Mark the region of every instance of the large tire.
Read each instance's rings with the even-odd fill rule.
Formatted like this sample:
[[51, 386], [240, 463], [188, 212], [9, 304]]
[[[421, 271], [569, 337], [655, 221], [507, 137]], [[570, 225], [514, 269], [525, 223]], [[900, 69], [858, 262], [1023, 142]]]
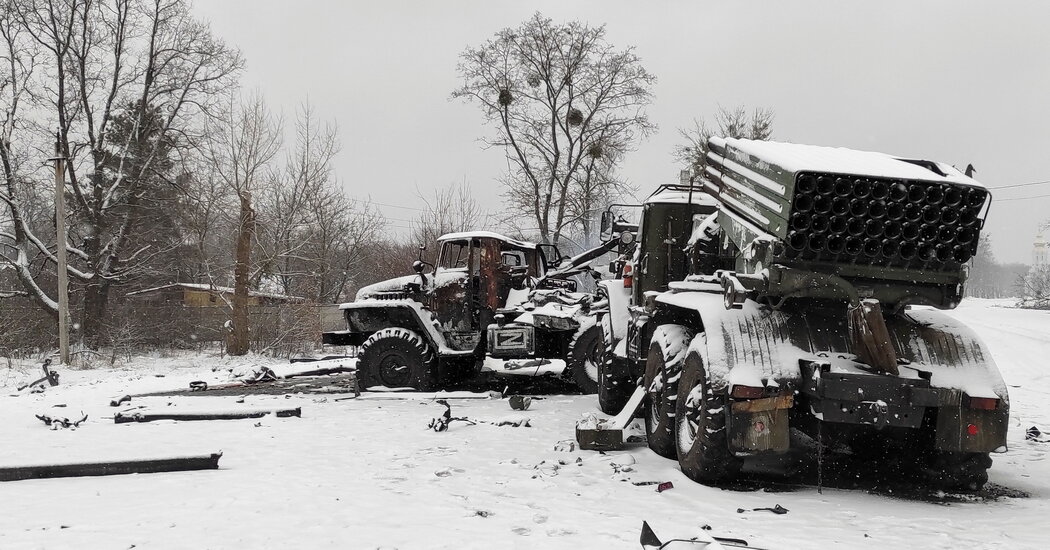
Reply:
[[646, 362], [645, 385], [647, 392], [645, 422], [648, 446], [656, 453], [667, 458], [676, 458], [676, 451], [674, 425], [676, 406], [678, 381], [684, 356], [692, 336], [688, 329], [679, 325], [660, 325], [654, 332]]
[[410, 387], [427, 392], [435, 388], [435, 369], [437, 364], [436, 357], [430, 345], [415, 332], [402, 328], [384, 328], [375, 333], [364, 342], [358, 357], [358, 368], [360, 383], [366, 388], [373, 386], [400, 387]]
[[[675, 418], [676, 446], [677, 457], [682, 471], [692, 480], [709, 485], [731, 478], [739, 472], [741, 461], [730, 452], [727, 437], [725, 389], [713, 387], [700, 353], [691, 347], [686, 357], [678, 387], [677, 408]], [[705, 335], [697, 335], [698, 340]]]
[[617, 371], [614, 364], [616, 342], [611, 324], [611, 314], [602, 315], [600, 326], [602, 334], [603, 350], [598, 368], [598, 381], [597, 388], [599, 407], [601, 411], [607, 414], [614, 415], [620, 412], [629, 400], [634, 388], [629, 376], [624, 376]]
[[570, 343], [567, 361], [567, 368], [568, 374], [584, 394], [595, 394], [598, 390], [598, 372], [603, 352], [601, 329], [595, 324], [577, 331]]
[[992, 460], [989, 453], [935, 452], [932, 456], [926, 472], [933, 484], [943, 489], [952, 490], [976, 491], [981, 489], [988, 480], [987, 470], [992, 466]]

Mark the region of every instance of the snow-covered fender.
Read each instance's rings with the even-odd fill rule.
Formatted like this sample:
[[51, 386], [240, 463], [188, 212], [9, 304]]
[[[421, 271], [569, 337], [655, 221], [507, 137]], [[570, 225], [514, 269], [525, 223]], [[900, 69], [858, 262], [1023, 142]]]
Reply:
[[[892, 410], [886, 411], [885, 405], [917, 408], [937, 407], [936, 447], [944, 451], [987, 452], [1005, 448], [1009, 401], [1006, 386], [991, 356], [973, 332], [944, 313], [930, 309], [913, 310], [887, 319], [887, 325], [897, 356], [907, 362], [890, 385], [886, 375], [874, 374], [854, 360], [844, 313], [817, 309], [787, 312], [748, 301], [740, 309], [725, 310], [721, 294], [700, 284], [672, 284], [672, 289], [655, 297], [657, 317], [690, 314], [699, 317], [706, 340], [701, 352], [712, 386], [730, 393], [735, 385], [765, 389], [765, 396], [781, 395], [784, 388], [818, 391], [832, 416], [822, 420], [844, 423], [898, 425], [917, 428], [922, 417], [895, 418]], [[815, 386], [814, 380], [804, 380], [803, 365], [821, 365], [827, 379], [818, 381], [819, 388], [803, 388], [804, 381]], [[880, 391], [892, 392], [892, 399], [871, 393]], [[846, 403], [863, 405], [855, 408], [839, 406]], [[853, 395], [832, 395], [836, 389]], [[869, 391], [868, 395], [856, 393], [858, 387]]]
[[339, 306], [343, 312], [348, 326], [348, 333], [362, 342], [372, 334], [383, 328], [396, 327], [404, 328], [418, 333], [441, 355], [452, 353], [432, 314], [419, 303], [413, 300], [382, 300], [367, 299], [359, 301], [344, 303]]
[[624, 287], [622, 279], [600, 280], [597, 285], [602, 288], [608, 298], [609, 304], [609, 313], [614, 340], [618, 341], [622, 340], [626, 335], [629, 318], [628, 308], [630, 300], [630, 289]]

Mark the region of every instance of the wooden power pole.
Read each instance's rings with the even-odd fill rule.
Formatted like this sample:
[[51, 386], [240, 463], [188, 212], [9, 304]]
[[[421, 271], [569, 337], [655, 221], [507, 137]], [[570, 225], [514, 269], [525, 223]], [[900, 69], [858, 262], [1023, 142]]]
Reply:
[[56, 249], [58, 288], [58, 306], [60, 361], [63, 364], [69, 364], [69, 318], [68, 295], [68, 279], [66, 249], [66, 235], [64, 194], [65, 166], [66, 159], [63, 155], [59, 137], [56, 133], [55, 154], [53, 160], [55, 164], [55, 195]]

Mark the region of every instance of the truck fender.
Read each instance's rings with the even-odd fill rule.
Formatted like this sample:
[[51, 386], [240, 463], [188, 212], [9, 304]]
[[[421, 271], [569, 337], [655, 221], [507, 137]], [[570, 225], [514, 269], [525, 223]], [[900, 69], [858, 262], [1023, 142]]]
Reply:
[[[356, 327], [350, 326], [350, 312], [356, 310], [371, 310], [386, 317], [383, 327], [399, 327], [414, 331], [426, 340], [440, 356], [450, 353], [449, 348], [444, 337], [438, 328], [436, 320], [429, 310], [425, 310], [418, 303], [411, 301], [366, 300], [362, 301], [347, 303], [340, 306], [346, 316], [350, 331], [354, 332]], [[365, 338], [375, 331], [367, 331]]]
[[608, 297], [609, 303], [609, 314], [614, 338], [617, 342], [621, 340], [626, 336], [627, 326], [629, 319], [628, 309], [630, 298], [630, 288], [624, 288], [622, 279], [600, 280], [598, 285], [603, 289]]

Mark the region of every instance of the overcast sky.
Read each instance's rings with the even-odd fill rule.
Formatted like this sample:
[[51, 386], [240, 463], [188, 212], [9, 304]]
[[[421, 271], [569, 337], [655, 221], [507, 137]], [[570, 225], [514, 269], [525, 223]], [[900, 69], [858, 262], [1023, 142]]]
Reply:
[[[680, 129], [697, 117], [710, 117], [719, 104], [769, 107], [775, 111], [774, 140], [857, 148], [977, 167], [976, 178], [991, 188], [1050, 179], [1050, 2], [807, 2], [471, 1], [312, 1], [198, 0], [194, 11], [212, 23], [215, 33], [242, 50], [248, 60], [243, 85], [261, 90], [272, 106], [292, 118], [297, 104], [309, 96], [320, 116], [337, 121], [344, 147], [336, 165], [339, 176], [353, 196], [389, 205], [420, 208], [418, 193], [466, 179], [484, 206], [498, 211], [501, 191], [494, 182], [505, 167], [501, 151], [481, 149], [476, 139], [486, 131], [479, 108], [448, 98], [458, 82], [455, 68], [459, 54], [469, 45], [478, 45], [501, 28], [516, 26], [537, 10], [559, 23], [574, 19], [607, 25], [608, 39], [617, 46], [634, 46], [645, 67], [659, 79], [649, 114], [660, 130], [625, 158], [621, 173], [645, 192], [660, 183], [676, 181], [679, 168], [670, 156]], [[1031, 244], [1040, 223], [1050, 217], [1049, 183], [996, 191], [987, 226], [1000, 261], [1030, 262]], [[416, 210], [380, 206], [395, 227], [408, 225]]]

